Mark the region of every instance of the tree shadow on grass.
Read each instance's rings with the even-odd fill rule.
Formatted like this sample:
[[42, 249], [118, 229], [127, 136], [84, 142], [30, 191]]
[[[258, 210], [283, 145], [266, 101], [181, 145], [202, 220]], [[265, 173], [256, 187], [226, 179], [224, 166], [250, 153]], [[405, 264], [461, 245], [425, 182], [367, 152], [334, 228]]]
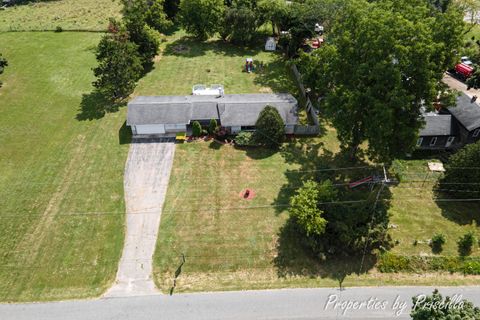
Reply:
[[290, 93], [295, 96], [300, 96], [299, 90], [294, 80], [292, 72], [285, 61], [279, 54], [273, 61], [263, 64], [263, 67], [259, 67], [259, 63], [262, 61], [256, 61], [257, 67], [255, 71], [256, 76], [253, 83], [262, 87], [266, 87], [270, 88], [274, 92], [283, 92]]
[[[456, 223], [460, 225], [469, 225], [480, 222], [480, 204], [478, 201], [474, 202], [448, 201], [436, 201], [437, 206], [441, 209], [442, 216], [451, 221]], [[454, 199], [456, 198], [455, 194], [447, 194], [443, 192], [435, 192], [435, 198], [440, 199]], [[477, 193], [471, 198], [479, 198]], [[452, 185], [448, 186], [453, 189]]]
[[79, 121], [93, 120], [100, 119], [104, 117], [106, 113], [110, 113], [117, 112], [121, 107], [125, 106], [125, 102], [117, 102], [119, 103], [112, 102], [104, 97], [102, 94], [95, 90], [88, 94], [83, 94], [79, 112], [77, 113], [76, 118]]
[[377, 260], [374, 255], [366, 255], [362, 266], [362, 256], [330, 256], [323, 260], [316, 257], [312, 257], [299, 241], [299, 237], [294, 225], [289, 219], [279, 232], [279, 239], [277, 243], [278, 256], [273, 261], [277, 269], [277, 275], [281, 278], [293, 276], [299, 276], [313, 278], [326, 278], [334, 280], [338, 282], [340, 289], [346, 277], [353, 274], [358, 275], [368, 272], [375, 264]]
[[[262, 52], [262, 47], [256, 46], [242, 46], [236, 45], [220, 40], [212, 40], [203, 42], [195, 38], [191, 37], [185, 36], [166, 45], [162, 55], [166, 56], [170, 55], [187, 57], [188, 58], [204, 56], [206, 53], [211, 51], [217, 54], [232, 57], [243, 57], [254, 56], [261, 52]], [[215, 64], [215, 61], [211, 62]]]

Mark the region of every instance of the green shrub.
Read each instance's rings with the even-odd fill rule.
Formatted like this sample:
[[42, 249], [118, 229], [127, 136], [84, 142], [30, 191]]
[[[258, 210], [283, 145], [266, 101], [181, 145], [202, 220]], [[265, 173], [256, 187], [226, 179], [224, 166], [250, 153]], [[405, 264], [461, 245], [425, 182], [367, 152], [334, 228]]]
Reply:
[[436, 234], [432, 237], [430, 245], [434, 253], [439, 253], [443, 250], [443, 246], [446, 242], [445, 236], [442, 234]]
[[211, 119], [209, 125], [208, 130], [209, 134], [213, 135], [214, 134], [217, 132], [218, 126], [217, 121], [215, 119]]
[[253, 132], [245, 131], [240, 131], [235, 138], [235, 143], [240, 146], [255, 146], [259, 145], [255, 142]]
[[410, 271], [410, 260], [408, 257], [396, 255], [390, 253], [386, 253], [380, 256], [379, 262], [377, 266], [380, 272], [387, 273], [394, 273], [404, 271]]
[[277, 148], [283, 140], [285, 136], [285, 124], [278, 111], [275, 107], [267, 105], [261, 112], [256, 122], [256, 129], [254, 137], [257, 143], [270, 147]]
[[192, 133], [194, 137], [198, 137], [201, 136], [202, 132], [202, 128], [199, 122], [198, 121], [194, 121], [192, 125]]
[[471, 254], [473, 246], [475, 241], [475, 237], [473, 233], [474, 232], [469, 232], [464, 235], [465, 236], [460, 237], [457, 243], [458, 245], [458, 251], [461, 256], [467, 256]]
[[391, 253], [386, 253], [379, 256], [377, 267], [380, 272], [387, 273], [407, 272], [408, 273], [415, 272], [419, 273], [422, 272], [437, 271], [444, 272], [446, 271], [451, 273], [460, 272], [467, 275], [480, 275], [480, 258], [476, 257], [449, 257], [437, 256], [429, 257], [396, 255]]
[[57, 26], [55, 29], [55, 33], [56, 32], [58, 33], [63, 32], [63, 28], [61, 26]]

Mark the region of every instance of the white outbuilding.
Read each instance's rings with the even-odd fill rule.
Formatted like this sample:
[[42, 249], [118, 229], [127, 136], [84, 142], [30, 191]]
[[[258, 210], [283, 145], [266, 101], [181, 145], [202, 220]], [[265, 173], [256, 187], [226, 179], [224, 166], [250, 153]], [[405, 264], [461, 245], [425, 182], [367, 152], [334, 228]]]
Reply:
[[270, 37], [266, 39], [265, 50], [268, 51], [275, 51], [276, 49], [276, 43], [275, 38], [271, 37]]

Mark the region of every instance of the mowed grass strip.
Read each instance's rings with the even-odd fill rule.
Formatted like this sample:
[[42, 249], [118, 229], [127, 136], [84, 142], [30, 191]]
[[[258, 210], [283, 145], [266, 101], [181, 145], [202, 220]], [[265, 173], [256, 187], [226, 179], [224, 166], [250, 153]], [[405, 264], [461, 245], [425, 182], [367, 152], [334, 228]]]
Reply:
[[123, 244], [124, 224], [123, 169], [129, 145], [119, 145], [119, 130], [125, 120], [124, 112], [109, 114], [101, 119], [90, 121], [77, 121], [83, 94], [90, 94], [93, 77], [91, 68], [96, 63], [93, 51], [101, 36], [89, 33], [5, 33], [0, 35], [3, 55], [8, 59], [9, 65], [2, 77], [4, 85], [0, 90], [0, 166], [3, 170], [0, 179], [0, 301], [25, 301], [91, 297], [100, 295], [114, 279]]
[[4, 10], [0, 10], [0, 31], [31, 31], [54, 30], [59, 27], [65, 30], [104, 31], [107, 27], [109, 17], [120, 17], [120, 2], [116, 0], [60, 0], [56, 1], [48, 1], [32, 2], [28, 4], [8, 7]]

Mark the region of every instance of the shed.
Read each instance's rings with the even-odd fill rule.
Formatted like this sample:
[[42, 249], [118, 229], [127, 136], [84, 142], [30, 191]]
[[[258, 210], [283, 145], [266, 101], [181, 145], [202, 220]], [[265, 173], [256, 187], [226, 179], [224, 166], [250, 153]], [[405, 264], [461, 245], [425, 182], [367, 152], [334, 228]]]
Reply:
[[276, 43], [275, 38], [271, 37], [270, 37], [266, 39], [265, 50], [268, 51], [275, 51], [276, 49]]

